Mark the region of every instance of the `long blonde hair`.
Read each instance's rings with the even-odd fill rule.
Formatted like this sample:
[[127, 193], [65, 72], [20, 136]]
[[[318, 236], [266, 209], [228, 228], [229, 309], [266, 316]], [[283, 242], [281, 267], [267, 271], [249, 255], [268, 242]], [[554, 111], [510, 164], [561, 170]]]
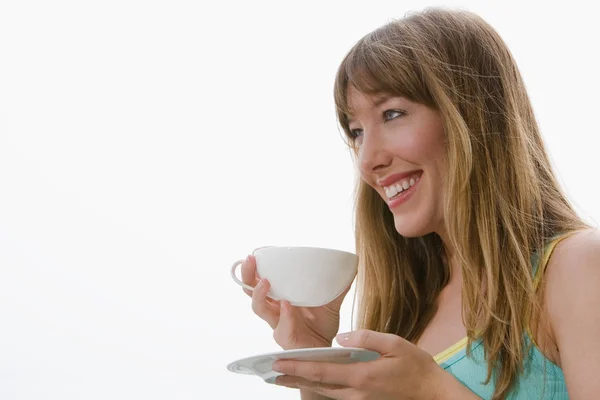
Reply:
[[[347, 91], [350, 84], [366, 94], [389, 94], [401, 96], [437, 110], [443, 118], [446, 135], [448, 175], [444, 208], [446, 229], [461, 266], [463, 283], [462, 293], [463, 319], [469, 338], [468, 349], [474, 339], [481, 338], [488, 364], [487, 382], [495, 375], [495, 399], [506, 397], [522, 369], [527, 349], [523, 339], [528, 323], [528, 315], [539, 315], [540, 301], [533, 285], [531, 256], [541, 251], [549, 239], [560, 233], [585, 228], [586, 224], [579, 218], [563, 193], [553, 173], [521, 75], [509, 50], [497, 32], [480, 17], [470, 12], [431, 8], [385, 25], [360, 39], [349, 52], [339, 67], [335, 84], [335, 99], [339, 121], [349, 139]], [[403, 237], [396, 232], [392, 214], [383, 199], [364, 181], [359, 180], [355, 207], [356, 250], [361, 260], [357, 290], [359, 302], [359, 327], [397, 334], [413, 342], [417, 341], [435, 313], [437, 297], [449, 280], [449, 269], [441, 239], [435, 232], [419, 238]]]

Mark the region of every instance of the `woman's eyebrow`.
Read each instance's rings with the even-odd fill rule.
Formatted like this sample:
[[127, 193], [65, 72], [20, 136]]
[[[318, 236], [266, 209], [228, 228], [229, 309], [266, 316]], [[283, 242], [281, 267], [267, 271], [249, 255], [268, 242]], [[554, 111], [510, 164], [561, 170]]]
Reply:
[[354, 111], [348, 108], [347, 113], [345, 113], [346, 120], [348, 124], [354, 122]]
[[379, 106], [384, 103], [391, 99], [394, 96], [388, 95], [382, 95], [376, 97], [373, 103], [375, 107]]
[[[375, 96], [372, 103], [374, 107], [378, 107], [384, 103], [392, 99], [397, 96], [386, 94], [381, 94], [376, 96]], [[347, 123], [349, 124], [353, 122], [354, 122], [354, 115], [352, 110], [348, 110], [346, 114]]]

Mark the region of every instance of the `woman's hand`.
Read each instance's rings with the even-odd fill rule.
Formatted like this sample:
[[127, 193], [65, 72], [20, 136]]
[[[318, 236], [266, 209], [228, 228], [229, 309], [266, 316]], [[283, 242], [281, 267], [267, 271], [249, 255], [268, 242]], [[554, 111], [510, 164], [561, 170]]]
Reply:
[[269, 282], [265, 279], [259, 279], [256, 272], [256, 262], [254, 256], [250, 255], [241, 265], [242, 282], [255, 287], [254, 291], [244, 290], [252, 299], [252, 308], [255, 313], [269, 324], [274, 331], [273, 335], [276, 342], [285, 350], [302, 348], [325, 347], [330, 347], [339, 327], [339, 313], [342, 302], [350, 286], [337, 298], [330, 303], [320, 307], [292, 307], [288, 301], [277, 301], [267, 297], [270, 287]]
[[337, 340], [342, 346], [363, 348], [379, 352], [382, 357], [373, 361], [350, 364], [342, 364], [300, 361], [276, 361], [273, 369], [286, 375], [276, 378], [276, 385], [309, 390], [332, 399], [344, 400], [369, 399], [378, 400], [419, 399], [430, 400], [447, 399], [479, 399], [475, 395], [436, 364], [430, 355], [418, 347], [396, 335], [379, 333], [367, 329], [337, 336]]

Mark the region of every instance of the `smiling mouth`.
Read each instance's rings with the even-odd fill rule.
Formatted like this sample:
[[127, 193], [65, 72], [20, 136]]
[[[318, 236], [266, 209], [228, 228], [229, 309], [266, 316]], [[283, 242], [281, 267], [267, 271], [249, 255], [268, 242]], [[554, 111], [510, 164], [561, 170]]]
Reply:
[[383, 187], [386, 197], [388, 201], [395, 199], [405, 191], [409, 190], [413, 186], [420, 180], [422, 171], [411, 176], [404, 178], [395, 183], [385, 187]]

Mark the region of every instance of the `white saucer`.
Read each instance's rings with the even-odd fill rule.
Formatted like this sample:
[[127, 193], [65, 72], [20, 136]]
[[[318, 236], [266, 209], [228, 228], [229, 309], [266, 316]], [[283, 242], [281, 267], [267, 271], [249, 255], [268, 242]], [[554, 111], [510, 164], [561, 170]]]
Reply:
[[275, 378], [283, 374], [272, 370], [272, 365], [276, 360], [285, 359], [289, 359], [307, 361], [314, 361], [345, 364], [360, 362], [372, 361], [380, 357], [380, 354], [374, 351], [358, 348], [330, 347], [324, 348], [312, 348], [283, 351], [258, 355], [241, 359], [233, 362], [226, 366], [228, 370], [239, 374], [256, 375], [263, 379], [266, 383], [274, 383]]

